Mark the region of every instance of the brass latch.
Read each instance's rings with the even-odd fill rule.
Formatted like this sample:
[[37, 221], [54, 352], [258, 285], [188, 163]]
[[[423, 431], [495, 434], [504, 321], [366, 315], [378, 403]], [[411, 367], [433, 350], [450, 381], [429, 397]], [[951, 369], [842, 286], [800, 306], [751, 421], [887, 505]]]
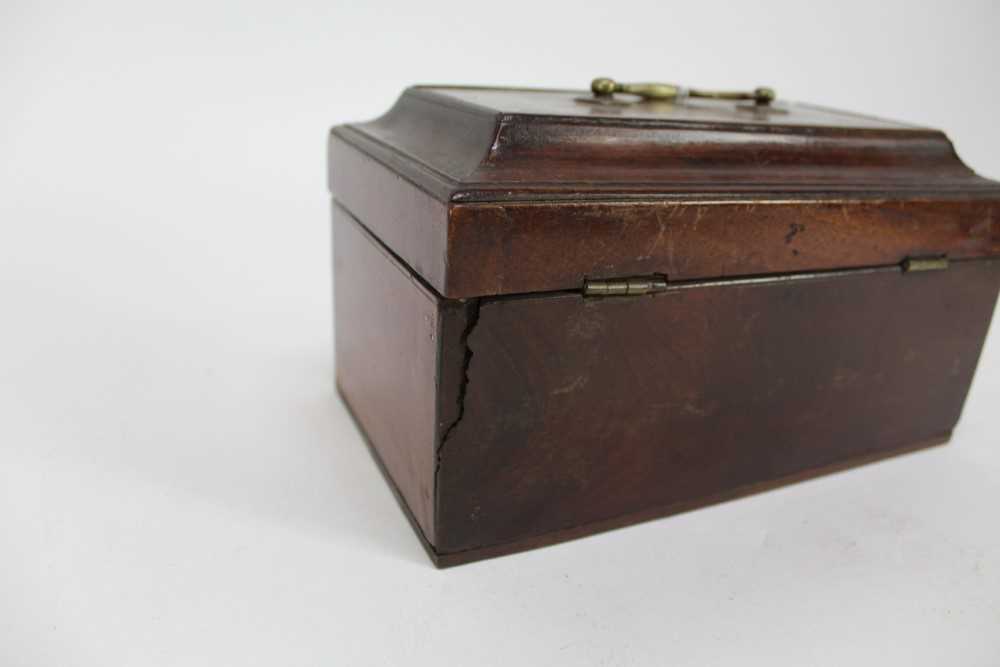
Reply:
[[646, 277], [634, 277], [617, 279], [585, 280], [582, 292], [584, 296], [634, 296], [660, 292], [667, 289], [667, 282], [664, 276], [648, 276]]
[[906, 258], [901, 265], [904, 273], [916, 272], [945, 270], [949, 268], [949, 261], [946, 255], [936, 257], [912, 258]]
[[616, 93], [624, 93], [638, 96], [646, 100], [681, 101], [686, 98], [699, 98], [729, 100], [751, 100], [758, 106], [768, 106], [775, 100], [776, 94], [773, 89], [766, 87], [759, 87], [751, 91], [711, 91], [684, 87], [672, 84], [658, 83], [621, 83], [609, 78], [600, 77], [593, 80], [590, 89], [597, 98], [610, 98]]

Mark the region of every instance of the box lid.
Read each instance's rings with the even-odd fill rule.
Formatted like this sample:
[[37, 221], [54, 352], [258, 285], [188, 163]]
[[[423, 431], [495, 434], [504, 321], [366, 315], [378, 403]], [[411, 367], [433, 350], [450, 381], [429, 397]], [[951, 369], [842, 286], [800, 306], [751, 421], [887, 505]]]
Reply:
[[941, 131], [780, 100], [765, 104], [736, 100], [694, 99], [666, 102], [624, 95], [600, 96], [587, 91], [420, 86], [408, 89], [389, 112], [372, 122], [334, 127], [330, 140], [330, 187], [336, 199], [444, 297], [457, 298], [579, 288], [586, 279], [658, 274], [675, 281], [890, 265], [912, 257], [939, 256], [961, 259], [1000, 255], [1000, 184], [977, 176], [962, 163]]

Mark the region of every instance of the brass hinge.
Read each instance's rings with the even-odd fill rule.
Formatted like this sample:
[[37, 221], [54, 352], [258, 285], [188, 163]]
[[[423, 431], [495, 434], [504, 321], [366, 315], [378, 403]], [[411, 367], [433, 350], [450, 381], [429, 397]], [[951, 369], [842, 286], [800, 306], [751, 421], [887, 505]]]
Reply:
[[667, 289], [667, 282], [664, 276], [655, 276], [634, 277], [615, 279], [585, 280], [582, 292], [584, 296], [634, 296], [660, 292]]
[[[583, 296], [594, 297], [623, 296], [636, 296], [650, 294], [664, 291], [668, 289], [668, 283], [666, 277], [662, 275], [647, 276], [607, 279], [585, 279], [582, 291]], [[947, 270], [949, 266], [949, 259], [944, 255], [934, 257], [908, 257], [901, 264], [903, 273], [935, 271]]]
[[903, 273], [945, 270], [949, 268], [949, 261], [947, 256], [936, 256], [938, 257], [907, 258], [902, 262]]

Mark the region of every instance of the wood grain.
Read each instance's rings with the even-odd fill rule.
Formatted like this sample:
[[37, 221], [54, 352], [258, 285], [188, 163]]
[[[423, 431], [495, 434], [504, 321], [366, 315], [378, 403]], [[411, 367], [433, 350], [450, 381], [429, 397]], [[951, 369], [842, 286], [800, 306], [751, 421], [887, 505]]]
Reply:
[[961, 162], [943, 132], [785, 102], [775, 112], [748, 112], [731, 103], [701, 101], [684, 106], [641, 105], [608, 109], [578, 102], [584, 91], [534, 91], [423, 87], [408, 90], [388, 113], [373, 122], [335, 127], [330, 138], [330, 189], [341, 202], [435, 290], [450, 299], [576, 288], [584, 278], [632, 272], [659, 272], [685, 279], [894, 264], [915, 253], [944, 254], [957, 258], [1000, 256], [1000, 184], [979, 177]]
[[[334, 127], [329, 139], [330, 187], [334, 197], [337, 380], [342, 394], [434, 561], [443, 566], [537, 546], [688, 509], [944, 441], [958, 421], [1000, 288], [1000, 186], [968, 170], [940, 131], [791, 103], [768, 112], [726, 103], [608, 106], [579, 101], [584, 92], [420, 87], [408, 90], [388, 113], [373, 122]], [[667, 292], [636, 298], [585, 298], [578, 292], [585, 278], [666, 275]], [[908, 257], [949, 257], [947, 271], [904, 273], [899, 265]]]
[[481, 302], [478, 322], [467, 340], [472, 353], [463, 416], [440, 455], [437, 549], [444, 554], [506, 543], [680, 503], [694, 503], [739, 488], [945, 436], [956, 425], [1000, 287], [1000, 260], [955, 263], [949, 271], [907, 274], [892, 268], [803, 278], [685, 286], [649, 297], [590, 299], [574, 294], [501, 298]]
[[438, 297], [401, 265], [341, 208], [333, 205], [337, 384], [341, 394], [369, 439], [427, 539], [435, 541], [434, 492], [438, 406], [437, 384], [441, 312]]

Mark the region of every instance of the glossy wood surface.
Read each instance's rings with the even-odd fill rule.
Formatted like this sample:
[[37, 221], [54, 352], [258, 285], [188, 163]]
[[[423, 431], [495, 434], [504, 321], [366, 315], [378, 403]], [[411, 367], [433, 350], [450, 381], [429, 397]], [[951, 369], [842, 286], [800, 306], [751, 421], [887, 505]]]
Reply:
[[521, 116], [551, 116], [565, 118], [656, 122], [719, 123], [763, 129], [779, 127], [822, 129], [895, 130], [921, 130], [926, 128], [846, 111], [829, 109], [807, 104], [789, 102], [780, 94], [771, 105], [758, 106], [746, 101], [731, 101], [689, 97], [681, 102], [649, 100], [645, 101], [628, 94], [617, 94], [609, 98], [595, 98], [590, 90], [574, 89], [502, 88], [479, 86], [454, 86], [420, 85], [407, 91], [437, 104]]
[[800, 202], [793, 205], [782, 201], [650, 202], [455, 205], [452, 209], [450, 241], [459, 250], [450, 255], [444, 291], [453, 295], [494, 295], [581, 288], [585, 278], [610, 278], [634, 275], [663, 274], [672, 281], [739, 277], [900, 264], [905, 258], [946, 255], [954, 260], [1000, 254], [1000, 226], [993, 221], [1000, 211], [991, 201], [890, 201], [861, 199]]
[[391, 168], [360, 152], [336, 136], [331, 136], [329, 146], [330, 178], [337, 183], [336, 199], [357, 218], [363, 220], [370, 229], [376, 230], [380, 240], [439, 292], [443, 293], [447, 270], [444, 250], [448, 245], [447, 228], [448, 206], [415, 187]]
[[437, 296], [425, 287], [351, 219], [347, 211], [333, 205], [337, 382], [340, 390], [423, 533], [432, 543], [435, 538], [433, 504], [436, 461], [438, 342], [442, 313]]
[[658, 295], [635, 298], [587, 298], [574, 294], [485, 299], [467, 342], [471, 353], [462, 419], [442, 446], [438, 486], [437, 551], [452, 553], [525, 540], [576, 527], [669, 511], [673, 505], [691, 506], [748, 485], [762, 484], [845, 461], [880, 455], [947, 437], [958, 420], [1000, 288], [1000, 260], [957, 262], [947, 271], [907, 274], [891, 269], [786, 279], [682, 286]]
[[[959, 418], [1000, 288], [1000, 187], [963, 166], [946, 137], [937, 131], [799, 105], [764, 113], [721, 104], [606, 108], [576, 101], [583, 92], [416, 88], [376, 122], [334, 128], [328, 145], [334, 208], [338, 388], [436, 564], [448, 565], [537, 546], [691, 508], [944, 441]], [[585, 298], [578, 292], [585, 278], [666, 275], [668, 291], [638, 298]], [[944, 256], [952, 262], [944, 272], [902, 273], [903, 259]]]
[[[763, 116], [728, 102], [701, 102], [668, 108], [650, 104], [608, 109], [576, 101], [586, 92], [419, 88], [408, 90], [387, 114], [373, 122], [335, 128], [330, 138], [331, 190], [374, 233], [444, 297], [459, 298], [576, 288], [584, 278], [634, 271], [670, 274], [683, 256], [679, 280], [894, 264], [917, 252], [962, 258], [1000, 256], [1000, 186], [973, 173], [959, 160], [946, 136], [937, 131], [787, 103]], [[719, 235], [715, 245], [700, 242]]]

